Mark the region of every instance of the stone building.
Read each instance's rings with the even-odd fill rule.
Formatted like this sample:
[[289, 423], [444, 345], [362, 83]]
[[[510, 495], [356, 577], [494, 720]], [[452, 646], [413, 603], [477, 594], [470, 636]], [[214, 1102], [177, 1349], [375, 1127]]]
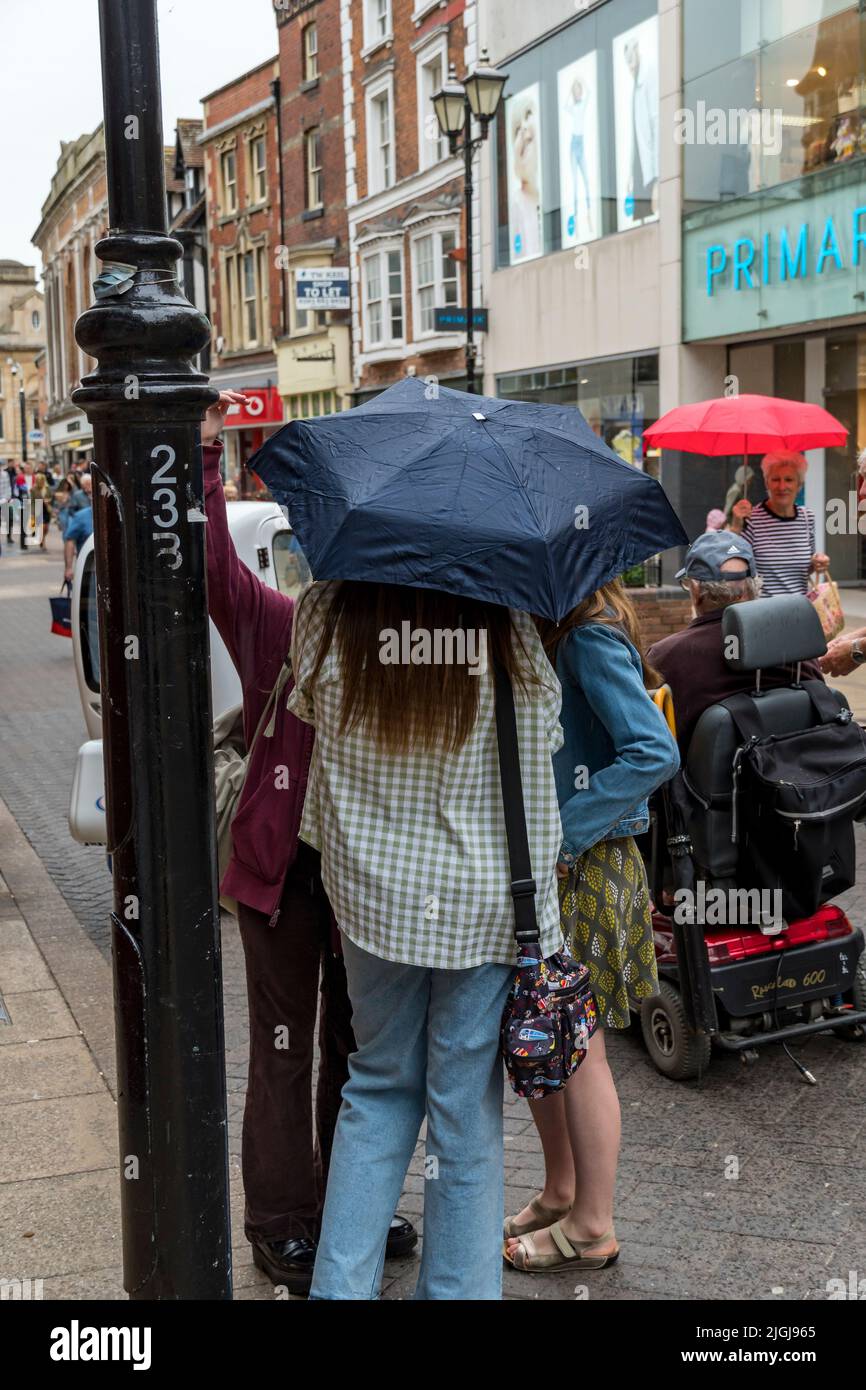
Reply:
[[39, 459], [40, 442], [26, 439], [29, 433], [40, 429], [38, 358], [45, 345], [44, 298], [38, 288], [34, 268], [13, 260], [0, 260], [0, 460], [9, 461], [22, 459], [22, 431], [20, 390], [24, 388], [24, 439], [29, 460]]
[[40, 223], [32, 239], [42, 256], [47, 346], [47, 405], [45, 427], [49, 457], [61, 469], [92, 457], [93, 431], [84, 413], [73, 405], [70, 397], [82, 377], [96, 365], [74, 340], [74, 323], [92, 299], [91, 284], [100, 271], [94, 248], [107, 229], [107, 196], [102, 125], [71, 142], [61, 142], [61, 152], [48, 196], [43, 204]]
[[[95, 368], [95, 361], [76, 344], [73, 329], [78, 316], [93, 302], [92, 284], [102, 269], [94, 247], [107, 232], [108, 211], [102, 124], [91, 133], [61, 144], [61, 154], [33, 241], [42, 255], [45, 292], [46, 406], [44, 423], [46, 455], [60, 469], [92, 458], [93, 432], [86, 415], [72, 404], [71, 395], [83, 376]], [[208, 308], [203, 154], [197, 139], [203, 123], [199, 120], [182, 120], [177, 123], [174, 145], [165, 150], [167, 227], [185, 249], [177, 270], [188, 298], [207, 314]], [[200, 370], [208, 370], [207, 348], [199, 357]]]

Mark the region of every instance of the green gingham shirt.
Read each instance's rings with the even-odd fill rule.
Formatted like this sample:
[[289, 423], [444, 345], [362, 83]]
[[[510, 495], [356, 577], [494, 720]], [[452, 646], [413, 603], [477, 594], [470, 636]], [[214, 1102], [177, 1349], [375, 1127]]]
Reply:
[[[402, 756], [383, 753], [362, 727], [341, 736], [337, 732], [342, 699], [341, 671], [334, 644], [326, 656], [313, 689], [308, 682], [334, 587], [315, 583], [296, 614], [291, 652], [296, 684], [287, 706], [297, 717], [315, 726], [316, 733], [300, 835], [322, 853], [322, 880], [341, 929], [359, 947], [383, 959], [424, 967], [463, 969], [486, 963], [514, 964], [516, 954], [510, 874], [499, 772], [492, 668], [479, 677], [479, 713], [473, 733], [455, 754], [418, 748]], [[550, 757], [564, 741], [558, 718], [562, 693], [530, 617], [513, 609], [511, 615], [540, 684], [514, 691], [525, 808], [543, 955], [559, 950], [562, 943], [555, 867], [563, 835]], [[518, 662], [527, 660], [515, 641]]]

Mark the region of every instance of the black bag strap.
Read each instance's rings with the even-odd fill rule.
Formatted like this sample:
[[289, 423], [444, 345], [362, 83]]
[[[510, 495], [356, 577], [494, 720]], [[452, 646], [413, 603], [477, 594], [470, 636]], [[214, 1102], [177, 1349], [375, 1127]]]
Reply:
[[839, 703], [830, 687], [820, 680], [812, 678], [802, 682], [802, 686], [809, 696], [814, 708], [818, 714], [822, 724], [828, 724], [839, 720], [841, 715], [844, 719], [850, 717], [850, 712], [846, 712], [846, 708]]
[[498, 661], [494, 661], [495, 689], [495, 711], [500, 775], [511, 878], [510, 888], [514, 906], [515, 935], [519, 946], [540, 940], [535, 904], [536, 886], [532, 872], [521, 777], [515, 708], [511, 681], [506, 670]]
[[[744, 740], [768, 737], [767, 732], [760, 722], [757, 711], [758, 700], [746, 693], [738, 693], [718, 702], [729, 712], [738, 732]], [[844, 707], [840, 705], [828, 686], [822, 681], [813, 678], [803, 681], [800, 688], [807, 694], [821, 724], [830, 724], [844, 717]]]

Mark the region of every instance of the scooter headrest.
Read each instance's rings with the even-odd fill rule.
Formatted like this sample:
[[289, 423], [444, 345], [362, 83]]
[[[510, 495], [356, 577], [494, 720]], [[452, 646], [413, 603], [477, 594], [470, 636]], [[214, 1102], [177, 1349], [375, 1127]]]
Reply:
[[[827, 648], [818, 613], [804, 595], [780, 595], [732, 604], [723, 612], [722, 629], [727, 664], [735, 671], [752, 671], [774, 666], [794, 663], [823, 655]], [[736, 644], [728, 641], [735, 636]]]

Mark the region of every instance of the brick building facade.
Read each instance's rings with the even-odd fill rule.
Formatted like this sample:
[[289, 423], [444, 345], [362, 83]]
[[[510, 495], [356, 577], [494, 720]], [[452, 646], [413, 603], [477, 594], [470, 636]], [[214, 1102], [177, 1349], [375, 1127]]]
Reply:
[[204, 125], [200, 140], [203, 149], [209, 242], [209, 291], [212, 331], [211, 379], [214, 386], [250, 393], [250, 404], [228, 415], [225, 430], [227, 473], [245, 486], [247, 476], [240, 467], [282, 421], [283, 413], [277, 389], [277, 368], [274, 344], [283, 327], [283, 275], [278, 266], [280, 240], [280, 196], [276, 102], [273, 87], [280, 73], [276, 56], [202, 98]]
[[352, 405], [350, 309], [298, 308], [299, 272], [345, 271], [345, 290], [349, 279], [345, 146], [343, 123], [344, 87], [340, 0], [281, 0], [277, 9], [280, 79], [280, 123], [284, 209], [281, 240], [285, 249], [280, 264], [284, 278], [285, 314], [277, 350], [280, 392], [287, 420], [329, 413]]
[[[408, 373], [435, 377], [460, 388], [465, 384], [464, 334], [435, 332], [432, 310], [465, 302], [461, 250], [465, 245], [462, 159], [451, 156], [439, 133], [431, 98], [446, 79], [451, 62], [460, 74], [477, 63], [476, 0], [341, 0], [347, 192], [353, 295], [352, 330], [356, 400], [367, 398]], [[476, 271], [475, 303], [481, 302]]]

